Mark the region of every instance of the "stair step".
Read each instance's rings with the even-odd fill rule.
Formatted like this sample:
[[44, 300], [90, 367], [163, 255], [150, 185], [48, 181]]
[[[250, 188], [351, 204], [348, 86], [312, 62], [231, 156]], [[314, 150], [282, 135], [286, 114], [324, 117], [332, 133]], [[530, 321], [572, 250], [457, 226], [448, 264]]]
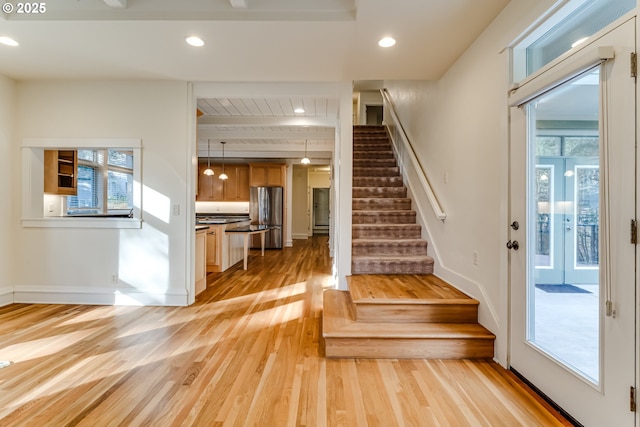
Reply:
[[434, 261], [431, 257], [425, 255], [405, 256], [395, 255], [397, 256], [352, 256], [352, 274], [432, 274]]
[[372, 177], [353, 177], [353, 187], [403, 187], [403, 178], [400, 176], [393, 176], [389, 177], [381, 176], [376, 176]]
[[367, 139], [363, 140], [354, 140], [353, 145], [353, 151], [388, 151], [392, 150], [391, 143], [386, 139]]
[[447, 358], [451, 359], [466, 358], [493, 358], [494, 335], [479, 324], [417, 323], [400, 323], [356, 322], [349, 292], [334, 290], [326, 290], [323, 294], [323, 336], [325, 343], [325, 353], [327, 358]]
[[421, 226], [418, 224], [352, 224], [352, 239], [421, 239]]
[[352, 256], [383, 256], [406, 255], [427, 255], [428, 245], [428, 241], [421, 239], [354, 239], [352, 242]]
[[364, 151], [353, 151], [353, 159], [357, 160], [376, 159], [396, 159], [392, 150], [368, 151]]
[[385, 210], [381, 211], [353, 211], [352, 216], [352, 224], [416, 224], [416, 212], [409, 210], [402, 211], [400, 210]]
[[353, 159], [353, 168], [366, 168], [389, 167], [395, 167], [397, 164], [395, 158], [388, 158], [384, 159]]
[[352, 210], [356, 210], [411, 210], [411, 199], [407, 198], [352, 198]]
[[407, 194], [407, 189], [405, 186], [399, 187], [382, 187], [378, 188], [374, 187], [355, 187], [355, 185], [352, 189], [352, 198], [405, 198]]
[[392, 322], [469, 323], [477, 323], [479, 301], [472, 299], [432, 274], [430, 275], [353, 275], [347, 277], [349, 291], [353, 304], [357, 321], [370, 322]]
[[376, 177], [381, 176], [390, 177], [399, 176], [399, 167], [353, 167], [353, 177]]

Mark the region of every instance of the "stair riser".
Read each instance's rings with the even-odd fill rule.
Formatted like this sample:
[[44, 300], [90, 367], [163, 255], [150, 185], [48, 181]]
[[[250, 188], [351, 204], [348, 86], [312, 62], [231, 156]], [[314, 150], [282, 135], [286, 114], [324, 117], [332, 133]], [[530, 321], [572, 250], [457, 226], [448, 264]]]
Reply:
[[403, 181], [402, 177], [353, 177], [353, 187], [403, 187]]
[[405, 198], [407, 194], [407, 190], [406, 187], [386, 187], [382, 188], [366, 187], [354, 187], [352, 191], [352, 198]]
[[389, 211], [389, 213], [384, 213], [380, 212], [376, 213], [367, 213], [353, 212], [352, 219], [353, 224], [416, 224], [416, 212], [406, 213], [394, 213], [394, 211]]
[[325, 350], [327, 358], [365, 358], [432, 359], [488, 359], [493, 358], [494, 343], [492, 339], [464, 339], [460, 338], [444, 339], [425, 339], [371, 338], [325, 338]]
[[424, 244], [419, 246], [415, 245], [405, 245], [407, 246], [396, 245], [390, 246], [382, 244], [378, 245], [368, 245], [364, 246], [356, 245], [352, 246], [352, 256], [399, 256], [397, 255], [415, 256], [428, 255], [428, 250], [426, 242], [424, 240]]
[[412, 226], [388, 228], [381, 227], [377, 228], [356, 225], [352, 227], [352, 239], [421, 239], [421, 230], [420, 226]]
[[399, 167], [366, 167], [362, 168], [354, 167], [353, 170], [353, 177], [395, 177], [399, 176]]
[[396, 274], [433, 274], [433, 265], [425, 263], [408, 261], [399, 264], [395, 262], [385, 262], [384, 258], [381, 258], [381, 263], [375, 263], [367, 261], [362, 263], [356, 259], [352, 263], [352, 274], [387, 274], [391, 275]]
[[372, 151], [392, 151], [392, 146], [388, 143], [378, 143], [380, 142], [371, 143], [367, 142], [367, 143], [362, 142], [353, 145], [353, 152]]
[[392, 151], [353, 151], [353, 160], [374, 159], [395, 159], [394, 155]]
[[397, 163], [396, 164], [395, 158], [390, 158], [388, 159], [372, 159], [356, 160], [358, 159], [353, 160], [353, 164], [354, 168], [365, 168], [388, 167], [396, 167]]
[[363, 200], [353, 199], [352, 204], [352, 208], [354, 211], [361, 210], [411, 210], [411, 199], [404, 199], [396, 200], [385, 198], [379, 198], [377, 199], [371, 199]]
[[412, 323], [419, 322], [442, 323], [477, 323], [478, 310], [478, 306], [473, 304], [376, 304], [356, 303], [355, 305], [357, 322], [365, 322]]

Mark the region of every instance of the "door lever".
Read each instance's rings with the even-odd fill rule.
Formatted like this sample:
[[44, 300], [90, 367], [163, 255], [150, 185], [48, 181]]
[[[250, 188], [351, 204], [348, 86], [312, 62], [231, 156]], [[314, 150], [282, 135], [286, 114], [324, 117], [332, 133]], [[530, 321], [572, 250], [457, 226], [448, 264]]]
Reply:
[[508, 249], [512, 249], [517, 251], [519, 249], [519, 245], [518, 241], [513, 240], [513, 243], [510, 239], [506, 244], [506, 246]]

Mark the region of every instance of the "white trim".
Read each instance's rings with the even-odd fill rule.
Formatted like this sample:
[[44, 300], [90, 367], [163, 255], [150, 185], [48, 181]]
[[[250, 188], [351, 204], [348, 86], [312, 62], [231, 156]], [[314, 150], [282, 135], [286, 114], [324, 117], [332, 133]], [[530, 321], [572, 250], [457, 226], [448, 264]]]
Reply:
[[4, 288], [0, 288], [0, 307], [8, 305], [13, 303], [14, 301], [14, 289], [11, 287], [2, 287]]
[[138, 218], [94, 218], [50, 217], [44, 218], [22, 218], [21, 225], [26, 228], [80, 228], [103, 229], [137, 229], [142, 228], [142, 220]]
[[26, 148], [58, 148], [60, 149], [73, 148], [142, 148], [142, 140], [138, 138], [23, 138], [21, 147]]
[[305, 233], [295, 233], [292, 235], [292, 239], [297, 240], [307, 240], [309, 237], [309, 235]]
[[67, 286], [16, 286], [14, 289], [13, 302], [18, 303], [43, 304], [75, 304], [98, 305], [125, 305], [148, 306], [188, 306], [188, 296], [184, 290], [163, 292], [143, 291], [130, 288], [98, 288]]

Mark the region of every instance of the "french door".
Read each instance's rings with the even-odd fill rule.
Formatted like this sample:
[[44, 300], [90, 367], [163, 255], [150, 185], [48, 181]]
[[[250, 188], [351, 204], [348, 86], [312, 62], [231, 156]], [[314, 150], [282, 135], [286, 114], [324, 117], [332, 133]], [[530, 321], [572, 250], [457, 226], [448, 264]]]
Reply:
[[635, 245], [630, 242], [630, 223], [636, 217], [635, 79], [630, 76], [631, 53], [635, 51], [635, 19], [630, 19], [526, 81], [511, 95], [510, 228], [510, 365], [585, 426], [634, 426], [636, 416], [630, 409], [630, 394], [636, 378], [636, 314]]

